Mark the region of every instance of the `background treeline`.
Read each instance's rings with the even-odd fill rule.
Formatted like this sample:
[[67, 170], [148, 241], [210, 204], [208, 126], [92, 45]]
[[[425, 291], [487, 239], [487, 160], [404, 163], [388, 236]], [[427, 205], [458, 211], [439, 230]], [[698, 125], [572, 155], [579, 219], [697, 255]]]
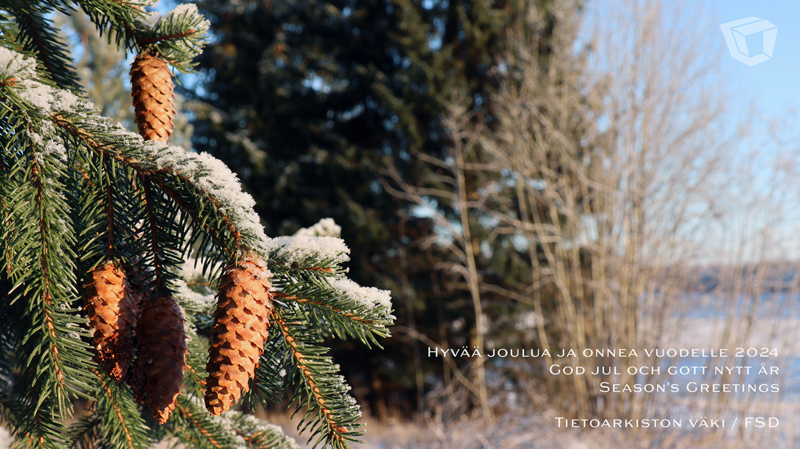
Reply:
[[[365, 352], [343, 344], [335, 354], [374, 414], [426, 410], [426, 396], [433, 391], [467, 389], [461, 410], [477, 404], [490, 415], [485, 372], [477, 360], [445, 361], [427, 356], [431, 342], [444, 347], [485, 346], [484, 337], [489, 320], [512, 318], [524, 308], [503, 293], [525, 276], [527, 250], [507, 250], [515, 236], [508, 234], [489, 239], [491, 217], [457, 200], [459, 194], [474, 203], [484, 188], [506, 173], [485, 174], [462, 169], [461, 185], [453, 176], [452, 149], [463, 144], [455, 126], [497, 128], [495, 98], [508, 71], [512, 35], [536, 41], [535, 58], [544, 62], [550, 57], [556, 20], [554, 1], [468, 1], [381, 1], [224, 2], [200, 2], [201, 10], [209, 16], [217, 39], [200, 60], [202, 76], [183, 93], [194, 102], [194, 148], [209, 152], [231, 164], [254, 195], [270, 234], [294, 231], [327, 216], [336, 219], [353, 252], [350, 267], [353, 278], [392, 290], [400, 326], [384, 351]], [[460, 164], [479, 164], [481, 156], [466, 148]], [[570, 5], [564, 21], [578, 13], [577, 5]], [[454, 100], [466, 116], [453, 118]], [[486, 290], [478, 278], [489, 280], [494, 290]]]
[[[754, 322], [765, 291], [797, 292], [795, 275], [781, 276], [779, 288], [755, 281], [761, 259], [775, 257], [776, 235], [767, 231], [781, 219], [790, 164], [775, 165], [756, 195], [748, 186], [766, 176], [744, 158], [730, 158], [742, 137], [725, 117], [730, 103], [711, 59], [697, 55], [721, 55], [718, 42], [695, 30], [718, 26], [691, 2], [508, 0], [203, 0], [195, 2], [211, 22], [212, 42], [199, 59], [199, 74], [179, 78], [187, 118], [178, 137], [228, 163], [254, 197], [268, 235], [289, 234], [331, 216], [351, 248], [350, 275], [359, 283], [391, 290], [398, 324], [383, 350], [370, 351], [342, 342], [333, 351], [357, 397], [375, 415], [458, 417], [473, 412], [487, 419], [517, 407], [546, 405], [572, 416], [654, 417], [668, 406], [643, 395], [600, 395], [597, 383], [661, 382], [662, 378], [550, 376], [551, 364], [594, 366], [652, 365], [658, 361], [603, 358], [590, 360], [453, 358], [428, 356], [429, 348], [522, 348], [560, 353], [562, 349], [651, 347], [680, 342], [698, 304], [685, 298], [697, 286], [697, 261], [727, 261], [713, 272], [736, 302], [710, 302], [723, 319], [711, 344], [723, 347], [761, 336]], [[78, 60], [95, 78], [89, 94], [113, 116], [116, 96], [126, 95], [115, 72], [120, 56], [88, 52]], [[744, 411], [730, 406], [728, 397], [708, 398], [708, 410]], [[91, 35], [74, 18], [75, 38], [91, 49]], [[770, 220], [741, 220], [741, 210], [750, 210]], [[708, 244], [721, 228], [723, 236], [711, 251]], [[97, 75], [105, 63], [107, 76]]]
[[[218, 156], [238, 172], [256, 200], [269, 234], [292, 232], [326, 217], [335, 218], [352, 250], [351, 271], [353, 278], [392, 290], [400, 326], [384, 351], [362, 351], [343, 344], [334, 354], [374, 414], [425, 410], [425, 396], [436, 388], [451, 388], [452, 370], [475, 361], [465, 360], [452, 367], [426, 354], [429, 341], [445, 346], [481, 345], [474, 303], [467, 280], [456, 268], [464, 259], [434, 241], [449, 236], [423, 206], [383, 186], [394, 176], [411, 186], [445, 182], [447, 166], [431, 166], [426, 158], [446, 159], [456, 139], [447, 122], [451, 97], [458, 95], [472, 122], [493, 127], [494, 96], [499, 87], [500, 71], [512, 26], [519, 26], [543, 39], [540, 52], [545, 59], [556, 18], [548, 12], [552, 2], [502, 1], [447, 2], [378, 0], [374, 1], [199, 2], [200, 8], [211, 20], [216, 40], [199, 61], [202, 75], [182, 92], [193, 102], [194, 148]], [[474, 271], [506, 283], [511, 278], [490, 265], [509, 263], [473, 254]], [[429, 197], [437, 211], [455, 224], [463, 212], [455, 202]], [[474, 375], [479, 400], [487, 401], [484, 374]], [[515, 305], [494, 293], [499, 305], [490, 312], [501, 315]], [[467, 247], [478, 252], [486, 236], [477, 233]], [[476, 194], [484, 182], [474, 177], [468, 181], [469, 194]], [[528, 11], [545, 12], [535, 23], [526, 23]], [[450, 192], [456, 192], [457, 185], [442, 185]]]

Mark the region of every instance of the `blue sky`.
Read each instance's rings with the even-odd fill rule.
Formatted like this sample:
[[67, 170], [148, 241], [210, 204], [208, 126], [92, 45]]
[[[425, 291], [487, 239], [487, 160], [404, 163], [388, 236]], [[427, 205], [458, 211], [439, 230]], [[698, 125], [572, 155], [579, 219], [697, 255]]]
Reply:
[[[777, 26], [778, 32], [772, 59], [750, 67], [734, 59], [723, 44], [720, 49], [725, 53], [720, 60], [720, 66], [716, 74], [722, 78], [734, 99], [731, 118], [738, 122], [750, 123], [757, 129], [770, 121], [781, 122], [779, 134], [786, 139], [783, 145], [771, 144], [739, 149], [744, 154], [754, 149], [762, 161], [770, 161], [782, 154], [793, 151], [796, 146], [799, 127], [794, 125], [800, 111], [800, 1], [782, 0], [745, 1], [741, 0], [706, 0], [713, 9], [719, 24], [748, 17], [764, 18]], [[775, 229], [776, 235], [790, 258], [800, 257], [800, 247], [797, 237], [798, 214], [791, 211], [794, 207], [787, 205], [784, 218]], [[800, 190], [798, 180], [784, 179], [790, 192]], [[754, 218], [752, 212], [743, 209], [742, 224]], [[722, 31], [718, 28], [708, 31], [715, 33], [720, 42], [724, 42]], [[768, 178], [774, 172], [764, 166], [762, 173]], [[758, 112], [760, 119], [748, 116], [753, 109]], [[788, 201], [797, 201], [797, 194], [789, 194]], [[771, 183], [769, 179], [760, 177], [765, 186]]]
[[[724, 211], [713, 219], [703, 215], [689, 238], [706, 249], [703, 256], [710, 262], [724, 261], [735, 254], [738, 259], [781, 258], [800, 259], [800, 241], [797, 237], [800, 226], [800, 97], [800, 0], [762, 0], [758, 1], [724, 0], [661, 0], [663, 9], [660, 18], [669, 34], [668, 39], [680, 40], [682, 34], [689, 33], [687, 40], [673, 43], [676, 51], [689, 40], [701, 43], [689, 56], [699, 66], [701, 81], [688, 91], [695, 99], [704, 98], [704, 93], [711, 93], [711, 101], [724, 97], [722, 115], [708, 131], [718, 136], [710, 141], [712, 155], [715, 141], [723, 146], [722, 162], [715, 163], [713, 188], [724, 188], [714, 202], [714, 211]], [[773, 58], [754, 66], [749, 66], [733, 58], [728, 49], [720, 24], [750, 17], [768, 20], [778, 28]], [[588, 39], [593, 38], [595, 20], [602, 25], [604, 15], [610, 14], [611, 31], [614, 21], [648, 16], [661, 2], [604, 0], [591, 0], [587, 3], [586, 20]], [[613, 49], [635, 36], [623, 25], [608, 45]], [[603, 58], [616, 53], [603, 53], [603, 41], [598, 41], [599, 67], [604, 67]], [[758, 41], [758, 34], [748, 38], [748, 46]], [[667, 62], [671, 55], [667, 49], [662, 60]], [[617, 64], [627, 64], [627, 58], [618, 58]], [[657, 45], [669, 45], [669, 41], [661, 40]], [[679, 64], [684, 54], [675, 54]], [[600, 34], [609, 32], [600, 25]]]
[[[709, 0], [715, 10], [719, 23], [723, 23], [752, 16], [768, 20], [777, 26], [778, 32], [773, 58], [763, 63], [750, 67], [732, 58], [728, 55], [721, 60], [723, 65], [720, 69], [720, 76], [730, 77], [735, 94], [742, 96], [737, 99], [746, 105], [752, 101], [761, 111], [770, 115], [777, 114], [781, 115], [788, 110], [800, 108], [800, 0], [783, 0], [779, 1], [769, 0], [756, 1], [732, 0]], [[717, 34], [718, 39], [723, 40], [721, 29], [708, 30]]]

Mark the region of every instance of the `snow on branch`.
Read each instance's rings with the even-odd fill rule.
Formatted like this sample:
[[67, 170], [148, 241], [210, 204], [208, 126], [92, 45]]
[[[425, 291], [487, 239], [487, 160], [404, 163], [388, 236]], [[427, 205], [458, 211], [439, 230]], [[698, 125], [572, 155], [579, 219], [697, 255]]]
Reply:
[[184, 279], [177, 279], [173, 281], [173, 286], [176, 296], [181, 301], [183, 309], [190, 308], [191, 313], [206, 313], [214, 308], [216, 304], [216, 292], [210, 291], [204, 294], [193, 290]]
[[0, 46], [0, 74], [5, 78], [14, 78], [19, 80], [35, 78], [36, 70], [36, 60], [25, 56], [21, 54]]
[[90, 103], [81, 100], [67, 91], [48, 86], [32, 78], [35, 74], [30, 67], [29, 59], [4, 48], [0, 55], [0, 64], [4, 59], [6, 67], [16, 69], [13, 75], [21, 81], [13, 85], [5, 84], [5, 91], [24, 102], [29, 113], [49, 118], [57, 125], [79, 138], [96, 151], [106, 153], [145, 175], [173, 175], [194, 187], [204, 197], [209, 200], [226, 219], [238, 244], [239, 237], [244, 237], [243, 243], [266, 259], [271, 247], [262, 227], [258, 216], [253, 209], [255, 202], [251, 196], [243, 191], [236, 175], [221, 161], [205, 153], [200, 154], [188, 152], [180, 147], [145, 141], [137, 134], [128, 131], [120, 125], [113, 125], [109, 119], [96, 115], [96, 111]]
[[369, 308], [374, 309], [381, 309], [388, 313], [391, 311], [391, 293], [385, 290], [381, 290], [373, 287], [363, 287], [351, 280], [346, 278], [336, 279], [331, 281], [331, 286], [336, 289], [341, 291], [345, 297]]
[[36, 66], [36, 60], [0, 46], [0, 77], [3, 81], [4, 86], [14, 88], [14, 92], [23, 100], [29, 103], [33, 108], [37, 109], [40, 115], [45, 116], [57, 111], [70, 110], [77, 107], [84, 109], [93, 109], [91, 104], [82, 100], [67, 90], [55, 88], [37, 81]]
[[101, 35], [115, 36], [118, 45], [124, 44], [127, 50], [138, 52], [153, 46], [176, 69], [185, 73], [190, 71], [194, 65], [192, 61], [203, 49], [210, 23], [197, 10], [196, 6], [192, 4], [180, 5], [165, 15], [155, 12], [146, 12], [144, 8], [158, 2], [154, 0], [118, 0], [101, 2], [97, 0], [75, 0], [87, 13], [97, 25]]
[[337, 225], [332, 218], [324, 218], [314, 225], [308, 228], [302, 228], [295, 233], [295, 236], [303, 236], [334, 237], [338, 238], [341, 234], [341, 226]]
[[184, 4], [177, 7], [165, 15], [155, 12], [151, 12], [136, 22], [140, 28], [137, 41], [140, 46], [155, 45], [164, 58], [179, 70], [184, 71], [192, 66], [190, 62], [194, 57], [200, 54], [205, 43], [210, 22], [198, 12], [196, 5], [192, 4]]
[[349, 260], [349, 249], [342, 239], [331, 237], [319, 237], [304, 235], [278, 237], [270, 240], [270, 248], [273, 258], [290, 265], [311, 266], [338, 264]]
[[267, 423], [253, 416], [237, 411], [232, 411], [219, 418], [226, 423], [226, 424], [235, 429], [236, 433], [246, 441], [247, 447], [258, 448], [283, 449], [300, 449], [298, 445], [294, 439], [283, 434], [282, 430], [279, 426]]
[[387, 327], [394, 323], [395, 318], [392, 314], [390, 292], [373, 288], [362, 287], [350, 280], [338, 277], [321, 284], [309, 284], [298, 283], [286, 285], [281, 283], [283, 273], [279, 272], [275, 281], [276, 288], [275, 297], [282, 312], [289, 312], [302, 309], [314, 315], [324, 325], [320, 327], [331, 330], [338, 338], [354, 337], [369, 346], [374, 344], [380, 348], [379, 338], [385, 338], [390, 335]]
[[[64, 112], [53, 117], [55, 122], [83, 140], [96, 151], [106, 153], [145, 176], [157, 177], [162, 180], [169, 180], [169, 174], [187, 184], [200, 196], [212, 204], [230, 230], [239, 249], [252, 249], [265, 259], [268, 255], [269, 241], [265, 235], [258, 216], [253, 209], [255, 202], [250, 195], [242, 191], [236, 175], [222, 162], [206, 153], [190, 153], [180, 147], [145, 141], [137, 134], [128, 131], [118, 125], [111, 125], [109, 120], [102, 117]], [[181, 205], [181, 196], [177, 185], [156, 181], [160, 188]], [[196, 220], [198, 211], [187, 210]], [[224, 246], [226, 242], [218, 242]]]

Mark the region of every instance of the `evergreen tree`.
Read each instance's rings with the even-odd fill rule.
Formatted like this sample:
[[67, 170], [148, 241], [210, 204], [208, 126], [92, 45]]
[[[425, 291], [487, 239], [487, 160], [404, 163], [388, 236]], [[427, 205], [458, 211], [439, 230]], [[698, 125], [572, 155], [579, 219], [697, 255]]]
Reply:
[[[199, 61], [200, 76], [184, 80], [185, 95], [196, 102], [193, 145], [226, 161], [240, 176], [257, 201], [256, 210], [270, 219], [271, 232], [287, 233], [325, 217], [333, 217], [342, 227], [343, 238], [353, 244], [355, 264], [350, 268], [353, 279], [394, 291], [402, 325], [442, 341], [449, 338], [445, 329], [460, 316], [472, 316], [458, 292], [437, 292], [434, 265], [445, 257], [435, 247], [419, 248], [414, 243], [433, 237], [434, 227], [429, 219], [416, 213], [410, 204], [387, 193], [380, 184], [380, 171], [394, 166], [410, 184], [420, 181], [429, 169], [414, 156], [418, 154], [442, 155], [450, 144], [442, 123], [445, 101], [453, 90], [468, 91], [470, 107], [488, 113], [498, 48], [502, 48], [504, 31], [513, 17], [511, 5], [521, 2], [382, 0], [286, 1], [282, 2], [201, 0], [198, 4], [210, 19], [214, 41]], [[441, 360], [427, 357], [427, 345], [408, 338], [391, 340], [385, 353], [356, 352], [344, 342], [335, 353], [346, 366], [371, 366], [369, 370], [345, 372], [358, 387], [380, 395], [370, 401], [375, 412], [388, 402], [401, 407], [414, 402], [421, 407], [423, 392], [433, 386], [422, 372], [446, 375]], [[462, 331], [452, 330], [453, 345], [469, 344], [469, 325]], [[302, 202], [288, 200], [299, 195], [307, 199]], [[397, 360], [415, 361], [397, 366]]]
[[[361, 287], [344, 276], [349, 250], [339, 238], [303, 234], [267, 239], [250, 196], [243, 192], [234, 174], [216, 158], [167, 145], [174, 115], [170, 67], [187, 72], [202, 47], [208, 24], [192, 5], [182, 5], [164, 16], [144, 10], [154, 2], [106, 0], [20, 2], [0, 0], [0, 213], [0, 312], [5, 324], [0, 330], [0, 415], [21, 447], [144, 448], [161, 439], [172, 438], [189, 447], [297, 447], [278, 430], [232, 409], [241, 399], [251, 407], [270, 403], [289, 389], [298, 410], [304, 409], [303, 427], [319, 445], [343, 448], [363, 432], [359, 409], [323, 344], [324, 337], [354, 338], [370, 346], [386, 335], [393, 320], [388, 292]], [[54, 11], [68, 12], [79, 7], [109, 42], [138, 55], [131, 71], [137, 125], [148, 141], [102, 116], [85, 100], [65, 43], [59, 38], [51, 19]], [[77, 398], [89, 399], [89, 411], [74, 407]]]

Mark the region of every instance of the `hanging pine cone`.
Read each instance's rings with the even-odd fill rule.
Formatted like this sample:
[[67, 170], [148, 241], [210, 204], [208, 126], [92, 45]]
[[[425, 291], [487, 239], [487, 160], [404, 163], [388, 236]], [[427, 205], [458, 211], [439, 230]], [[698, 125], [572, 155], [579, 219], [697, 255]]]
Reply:
[[91, 281], [85, 286], [87, 302], [86, 311], [94, 332], [94, 341], [97, 351], [97, 360], [106, 372], [117, 381], [121, 381], [127, 374], [132, 358], [132, 334], [137, 318], [137, 306], [127, 281], [123, 270], [111, 261], [91, 271]]
[[164, 424], [175, 407], [183, 378], [186, 349], [183, 318], [174, 299], [168, 294], [146, 303], [143, 308], [137, 333], [140, 345], [129, 381], [136, 400], [147, 406], [159, 424]]
[[159, 141], [166, 143], [173, 130], [173, 118], [175, 114], [172, 75], [166, 60], [148, 51], [139, 54], [133, 62], [130, 72], [132, 87], [133, 104], [135, 109], [135, 118], [140, 133], [146, 140]]
[[268, 334], [268, 314], [272, 308], [271, 301], [270, 284], [265, 263], [253, 254], [248, 254], [244, 259], [226, 268], [219, 282], [218, 303], [214, 318], [213, 332], [207, 369], [209, 376], [207, 381], [205, 399], [206, 407], [212, 415], [219, 415], [227, 410], [240, 398], [242, 390], [248, 391], [250, 378], [252, 380]]

